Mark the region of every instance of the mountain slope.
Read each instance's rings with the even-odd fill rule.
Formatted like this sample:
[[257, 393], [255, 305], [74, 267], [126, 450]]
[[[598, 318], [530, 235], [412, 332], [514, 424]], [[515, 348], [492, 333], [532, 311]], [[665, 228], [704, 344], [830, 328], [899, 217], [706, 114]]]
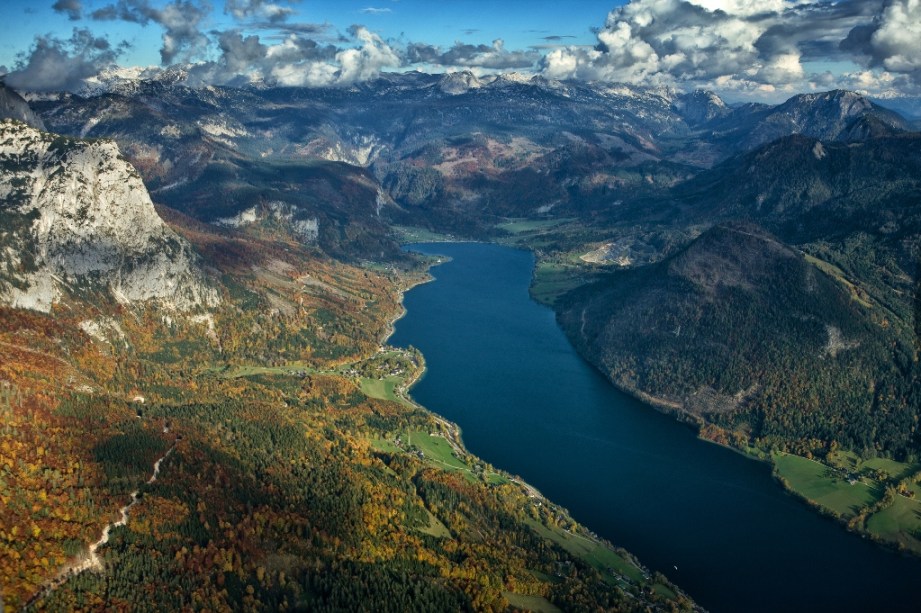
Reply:
[[821, 93], [796, 95], [778, 106], [746, 105], [738, 108], [729, 114], [721, 114], [705, 126], [710, 131], [708, 137], [734, 151], [749, 150], [782, 137], [797, 134], [825, 141], [837, 140], [844, 141], [859, 140], [871, 135], [891, 135], [912, 130], [911, 125], [897, 113], [873, 103], [866, 97], [854, 92], [842, 90], [833, 90]]
[[618, 386], [668, 408], [689, 412], [761, 443], [799, 449], [808, 440], [837, 441], [848, 448], [862, 450], [879, 446], [898, 454], [908, 454], [918, 445], [912, 426], [921, 409], [910, 404], [911, 347], [901, 346], [885, 327], [873, 322], [871, 309], [852, 298], [840, 283], [765, 232], [752, 224], [731, 224], [714, 227], [673, 257], [654, 265], [610, 274], [599, 282], [571, 292], [558, 303], [559, 319], [576, 346]]
[[[419, 353], [381, 345], [399, 311], [401, 289], [422, 280], [422, 266], [412, 271], [406, 255], [383, 266], [345, 264], [317, 250], [325, 218], [306, 217], [283, 197], [292, 183], [354, 210], [323, 209], [323, 214], [377, 218], [374, 181], [365, 170], [326, 160], [311, 178], [311, 164], [233, 167], [212, 185], [251, 196], [255, 204], [215, 226], [150, 202], [142, 181], [112, 142], [57, 137], [11, 121], [0, 124], [0, 260], [4, 295], [0, 307], [0, 585], [8, 606], [54, 610], [310, 609], [335, 610], [507, 610], [513, 601], [569, 610], [695, 610], [693, 603], [663, 577], [641, 567], [628, 553], [596, 538], [533, 489], [464, 451], [456, 427], [410, 403], [403, 392], [423, 370]], [[286, 172], [304, 173], [273, 192], [280, 200], [260, 201], [258, 192]], [[451, 465], [409, 443], [410, 437], [450, 454]], [[222, 302], [202, 279], [199, 263], [221, 287]], [[177, 313], [177, 309], [212, 304], [207, 313]], [[135, 300], [151, 301], [146, 309], [123, 308]], [[579, 535], [579, 549], [563, 548], [573, 535]], [[361, 232], [343, 222], [343, 232]]]
[[0, 298], [16, 307], [46, 311], [66, 293], [103, 288], [114, 300], [124, 303], [153, 300], [181, 310], [216, 303], [218, 294], [206, 285], [190, 246], [164, 224], [155, 211], [140, 177], [121, 156], [115, 143], [80, 141], [45, 133], [9, 120], [0, 123], [0, 194], [2, 203], [4, 268], [0, 273]]
[[889, 236], [901, 236], [921, 231], [921, 211], [917, 205], [921, 191], [921, 133], [908, 133], [899, 136], [876, 138], [854, 143], [824, 142], [814, 138], [798, 135], [782, 138], [753, 151], [736, 156], [672, 189], [675, 199], [683, 205], [694, 220], [742, 217], [758, 221], [787, 236], [799, 239], [849, 232], [856, 228]]
[[14, 119], [20, 121], [40, 130], [45, 130], [44, 122], [36, 115], [26, 101], [17, 93], [13, 90], [7, 87], [0, 80], [0, 119]]

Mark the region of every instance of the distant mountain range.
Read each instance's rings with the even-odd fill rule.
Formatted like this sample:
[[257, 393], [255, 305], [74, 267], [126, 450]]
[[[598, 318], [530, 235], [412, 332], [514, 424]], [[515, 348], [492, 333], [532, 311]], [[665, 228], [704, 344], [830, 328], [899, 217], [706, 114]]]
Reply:
[[[613, 202], [660, 191], [736, 154], [790, 134], [847, 142], [906, 132], [911, 126], [901, 117], [856, 94], [842, 91], [796, 96], [779, 106], [747, 105], [732, 109], [712, 93], [558, 81], [514, 75], [480, 78], [468, 73], [386, 75], [375, 81], [348, 88], [191, 88], [182, 84], [182, 73], [154, 80], [116, 79], [89, 97], [69, 95], [32, 102], [50, 130], [71, 136], [114, 138], [159, 201], [205, 221], [232, 217], [260, 203], [282, 202], [306, 218], [319, 219], [319, 244], [339, 254], [388, 250], [377, 236], [385, 230], [372, 217], [472, 234], [485, 233], [498, 216], [582, 215], [587, 210], [607, 210]], [[342, 215], [357, 206], [374, 214]], [[360, 247], [342, 236], [361, 236]], [[287, 188], [293, 184], [310, 185], [302, 191]], [[347, 200], [336, 197], [349, 184]], [[210, 190], [219, 184], [218, 198]]]
[[44, 123], [32, 110], [28, 103], [16, 92], [0, 82], [0, 118], [8, 118], [17, 120], [25, 123], [37, 129], [41, 130], [45, 129]]

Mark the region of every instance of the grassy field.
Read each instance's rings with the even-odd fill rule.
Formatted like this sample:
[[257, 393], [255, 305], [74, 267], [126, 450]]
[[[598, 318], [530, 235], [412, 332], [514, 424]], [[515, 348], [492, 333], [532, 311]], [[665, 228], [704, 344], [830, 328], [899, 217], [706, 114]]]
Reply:
[[530, 291], [533, 298], [543, 304], [552, 305], [559, 296], [583, 284], [585, 281], [572, 266], [557, 263], [539, 262], [535, 267], [534, 276]]
[[643, 571], [613, 550], [600, 543], [580, 535], [575, 535], [561, 528], [549, 529], [536, 521], [528, 519], [527, 523], [540, 535], [556, 543], [571, 554], [580, 558], [600, 572], [603, 577], [610, 582], [620, 583], [620, 576], [626, 577], [635, 582], [641, 582], [646, 579]]
[[407, 433], [407, 444], [418, 448], [424, 455], [428, 459], [448, 470], [461, 470], [473, 474], [469, 467], [455, 455], [450, 443], [444, 438], [440, 436], [433, 436], [425, 432], [419, 431], [412, 431]]
[[900, 480], [909, 476], [918, 470], [918, 466], [913, 464], [908, 464], [885, 458], [874, 458], [860, 463], [860, 470], [868, 469], [873, 470], [881, 470], [888, 474], [890, 479]]
[[[461, 471], [470, 482], [475, 482], [479, 479], [473, 468], [455, 455], [454, 450], [449, 441], [444, 437], [417, 430], [405, 432], [404, 436], [406, 447], [415, 447], [422, 453], [426, 461], [437, 467], [447, 471]], [[405, 451], [392, 442], [381, 439], [375, 439], [370, 442], [374, 448], [388, 453], [396, 453]], [[508, 477], [500, 473], [487, 470], [482, 476], [489, 485], [503, 485], [511, 482]]]
[[909, 476], [919, 469], [918, 464], [909, 464], [886, 458], [874, 458], [863, 460], [855, 453], [848, 451], [837, 451], [829, 454], [829, 463], [834, 466], [842, 468], [849, 471], [868, 475], [873, 471], [881, 470], [887, 474], [889, 479], [900, 480]]
[[520, 234], [540, 232], [568, 222], [573, 221], [574, 218], [562, 218], [558, 219], [545, 219], [541, 220], [521, 219], [512, 219], [496, 225], [497, 228], [516, 235]]
[[914, 492], [915, 498], [917, 500], [921, 500], [921, 483], [914, 482], [909, 485], [909, 489]]
[[384, 439], [372, 439], [370, 442], [372, 449], [386, 453], [399, 453], [403, 451], [395, 444], [391, 441]]
[[914, 551], [921, 552], [921, 502], [896, 495], [893, 504], [874, 514], [867, 520], [866, 529], [872, 534], [886, 541], [894, 542]]
[[425, 228], [402, 226], [394, 226], [393, 229], [398, 241], [404, 244], [422, 242], [447, 242], [457, 239], [452, 235], [447, 235], [435, 232]]
[[845, 518], [853, 517], [861, 508], [871, 505], [882, 498], [882, 493], [877, 483], [868, 484], [862, 481], [851, 484], [832, 469], [820, 463], [794, 455], [782, 454], [773, 454], [773, 459], [776, 473], [783, 478], [793, 491], [823, 507]]
[[852, 298], [863, 306], [871, 309], [874, 306], [868, 301], [867, 294], [847, 278], [842, 270], [836, 266], [830, 263], [810, 255], [805, 255], [805, 259], [812, 264], [837, 281], [848, 290]]
[[369, 397], [384, 400], [405, 404], [407, 402], [397, 395], [395, 390], [402, 382], [402, 378], [394, 376], [383, 379], [377, 379], [363, 378], [359, 379], [359, 383], [362, 393]]
[[450, 538], [451, 534], [447, 527], [435, 516], [426, 508], [429, 524], [425, 527], [421, 527], [415, 528], [420, 532], [439, 538]]
[[511, 482], [508, 478], [499, 473], [491, 472], [486, 474], [486, 482], [492, 485], [503, 485]]
[[505, 591], [503, 595], [509, 603], [511, 605], [516, 608], [537, 613], [553, 613], [562, 612], [560, 609], [541, 596], [532, 596], [513, 593]]

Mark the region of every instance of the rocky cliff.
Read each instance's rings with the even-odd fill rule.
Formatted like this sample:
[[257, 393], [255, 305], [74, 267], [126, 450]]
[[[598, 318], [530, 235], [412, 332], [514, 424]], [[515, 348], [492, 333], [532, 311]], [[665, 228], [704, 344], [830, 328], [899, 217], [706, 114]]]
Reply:
[[8, 118], [18, 120], [38, 129], [44, 130], [45, 127], [41, 119], [32, 110], [26, 101], [17, 93], [0, 82], [0, 119]]
[[97, 291], [107, 292], [123, 305], [155, 299], [167, 307], [182, 310], [217, 303], [217, 293], [206, 284], [190, 246], [166, 225], [157, 214], [138, 173], [120, 154], [116, 143], [109, 141], [87, 141], [52, 135], [9, 119], [0, 123], [0, 263], [0, 300], [17, 307], [49, 312], [53, 304], [66, 294], [74, 295]]

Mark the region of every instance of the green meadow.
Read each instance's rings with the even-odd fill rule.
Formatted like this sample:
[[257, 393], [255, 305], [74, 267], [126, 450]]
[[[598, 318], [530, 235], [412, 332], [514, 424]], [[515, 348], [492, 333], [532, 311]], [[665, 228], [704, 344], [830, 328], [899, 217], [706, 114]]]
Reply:
[[821, 463], [798, 456], [786, 454], [773, 454], [775, 473], [796, 493], [839, 516], [846, 519], [856, 516], [863, 509], [879, 501], [883, 494], [878, 484], [874, 482], [868, 484], [862, 480], [852, 483], [844, 476], [834, 469]]

